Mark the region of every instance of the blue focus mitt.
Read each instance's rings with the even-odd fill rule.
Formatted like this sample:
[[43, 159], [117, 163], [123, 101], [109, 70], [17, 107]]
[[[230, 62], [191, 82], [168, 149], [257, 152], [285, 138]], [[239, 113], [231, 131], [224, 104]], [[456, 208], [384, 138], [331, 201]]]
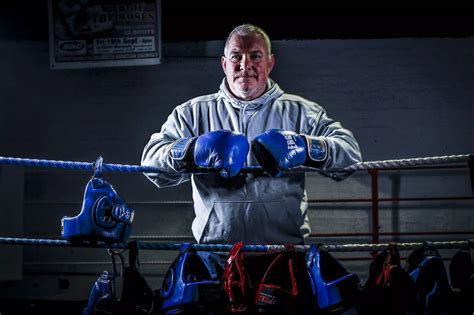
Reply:
[[345, 310], [349, 305], [348, 300], [355, 297], [358, 291], [359, 281], [358, 276], [349, 272], [333, 257], [324, 249], [321, 246], [313, 244], [310, 248], [307, 259], [307, 268], [310, 279], [313, 294], [316, 299], [318, 308], [328, 312]]
[[446, 269], [439, 253], [428, 241], [423, 246], [412, 251], [407, 259], [407, 271], [415, 284], [417, 292], [417, 303], [420, 310], [427, 310], [431, 312], [440, 312], [445, 311], [449, 308], [448, 301], [452, 292], [449, 282]]

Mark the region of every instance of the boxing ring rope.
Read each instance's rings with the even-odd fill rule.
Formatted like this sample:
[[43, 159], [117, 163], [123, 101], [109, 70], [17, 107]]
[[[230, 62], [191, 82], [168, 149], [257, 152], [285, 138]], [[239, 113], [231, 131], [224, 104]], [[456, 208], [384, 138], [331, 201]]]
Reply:
[[[78, 247], [97, 248], [124, 249], [128, 248], [128, 243], [121, 243], [107, 244], [100, 242], [96, 243], [82, 242], [72, 242], [68, 240], [58, 239], [46, 239], [16, 238], [0, 237], [0, 244], [11, 245], [43, 246], [56, 247]], [[332, 252], [354, 252], [369, 251], [367, 252], [382, 250], [388, 247], [389, 243], [381, 243], [377, 244], [342, 244], [344, 245], [321, 244], [325, 249]], [[149, 242], [137, 241], [138, 249], [147, 250], [180, 250], [184, 243], [171, 243]], [[463, 241], [447, 241], [429, 242], [435, 249], [449, 249], [474, 248], [474, 239]], [[263, 252], [282, 251], [286, 249], [285, 245], [243, 245], [242, 250], [248, 252]], [[191, 244], [191, 247], [200, 251], [205, 251], [226, 252], [230, 251], [233, 245], [221, 244]], [[423, 242], [412, 242], [410, 243], [397, 243], [399, 250], [410, 250], [418, 248], [427, 243]], [[309, 245], [295, 245], [295, 250], [300, 252], [309, 250]]]
[[[452, 155], [428, 157], [388, 160], [360, 162], [342, 169], [345, 171], [352, 171], [377, 169], [398, 168], [427, 165], [440, 164], [447, 164], [465, 162], [470, 162], [473, 158], [473, 154], [460, 154], [458, 155]], [[94, 162], [88, 162], [65, 161], [57, 160], [36, 159], [7, 157], [0, 157], [0, 165], [20, 165], [30, 167], [60, 168], [67, 169], [89, 170], [94, 168]], [[169, 173], [158, 168], [146, 166], [130, 165], [103, 163], [103, 170], [109, 171], [128, 172], [157, 173]], [[258, 166], [249, 166], [242, 169], [243, 173], [263, 172], [262, 168]], [[318, 172], [319, 170], [313, 168], [303, 167], [292, 168], [290, 172]], [[190, 173], [199, 173], [201, 170], [195, 170]], [[212, 171], [206, 169], [201, 171], [208, 173]]]
[[[410, 168], [416, 166], [447, 164], [467, 162], [470, 169], [471, 183], [474, 182], [473, 168], [474, 160], [474, 154], [451, 155], [416, 158], [362, 162], [346, 167], [342, 171], [353, 171], [368, 170], [372, 177], [372, 244], [356, 244], [334, 245], [322, 244], [328, 251], [339, 252], [362, 251], [375, 251], [387, 248], [388, 243], [379, 243], [378, 220], [378, 185], [377, 180], [378, 170], [387, 169]], [[0, 237], [0, 244], [13, 245], [51, 246], [60, 247], [64, 246], [121, 249], [127, 248], [127, 243], [104, 244], [106, 243], [73, 242], [63, 239], [51, 239]], [[0, 165], [18, 165], [30, 167], [60, 168], [69, 169], [90, 170], [95, 168], [96, 163], [90, 162], [83, 162], [37, 159], [6, 157], [0, 157]], [[158, 168], [144, 166], [101, 163], [102, 170], [121, 172], [164, 173], [168, 173]], [[138, 248], [148, 250], [179, 250], [183, 244], [148, 242], [138, 241]], [[439, 249], [464, 248], [474, 248], [474, 239], [465, 241], [456, 241], [434, 242], [430, 244]], [[252, 252], [280, 251], [286, 248], [282, 245], [245, 245], [242, 250]], [[233, 245], [223, 244], [192, 244], [191, 246], [198, 250], [209, 251], [230, 251]], [[408, 250], [417, 248], [423, 245], [423, 241], [415, 243], [397, 243], [400, 250]], [[241, 172], [248, 173], [262, 173], [263, 169], [259, 166], [244, 167]], [[303, 167], [295, 167], [288, 172], [319, 172], [318, 169]], [[209, 173], [214, 171], [206, 169], [201, 170], [197, 169], [189, 172], [194, 174]], [[299, 251], [308, 251], [309, 246], [298, 245], [294, 248]]]

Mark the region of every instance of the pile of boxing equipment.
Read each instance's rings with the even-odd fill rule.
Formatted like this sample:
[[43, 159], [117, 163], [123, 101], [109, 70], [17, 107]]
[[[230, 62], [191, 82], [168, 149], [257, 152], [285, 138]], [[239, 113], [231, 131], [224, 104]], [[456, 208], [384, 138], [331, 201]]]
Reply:
[[243, 244], [240, 242], [233, 245], [230, 253], [217, 253], [196, 251], [190, 244], [184, 244], [178, 256], [169, 269], [164, 279], [162, 288], [158, 292], [161, 314], [229, 314], [233, 313], [248, 314], [266, 313], [271, 314], [321, 314], [341, 312], [350, 307], [349, 300], [359, 291], [359, 279], [341, 266], [322, 246], [312, 245], [309, 254], [295, 250], [294, 245], [286, 245], [284, 250], [264, 253], [243, 253]]
[[196, 250], [190, 243], [185, 243], [165, 275], [161, 288], [153, 292], [138, 271], [136, 260], [137, 254], [135, 242], [129, 242], [129, 247], [133, 252], [128, 266], [124, 268], [122, 296], [119, 300], [115, 295], [114, 282], [116, 271], [110, 274], [105, 270], [93, 286], [84, 314], [261, 314], [342, 314], [350, 308], [359, 314], [473, 314], [474, 273], [469, 250], [461, 249], [454, 256], [450, 264], [451, 286], [448, 282], [447, 273], [439, 253], [428, 243], [410, 254], [405, 268], [400, 267], [400, 258], [396, 244], [391, 244], [377, 255], [370, 265], [369, 276], [365, 284], [361, 285], [358, 276], [349, 272], [320, 245], [313, 244], [307, 253], [296, 251], [293, 245], [286, 245], [284, 250], [264, 253], [242, 252], [243, 246], [241, 242], [234, 245], [229, 253], [219, 253]]
[[[433, 246], [427, 242], [408, 256], [405, 269], [401, 267], [397, 244], [391, 244], [377, 255], [370, 266], [369, 277], [365, 284], [361, 285], [357, 276], [348, 271], [320, 245], [312, 244], [308, 252], [297, 251], [293, 245], [285, 245], [285, 250], [261, 253], [243, 252], [243, 242], [235, 243], [229, 253], [216, 253], [208, 251], [198, 251], [189, 244], [183, 244], [179, 253], [166, 274], [161, 288], [153, 292], [139, 271], [137, 242], [131, 241], [123, 251], [115, 252], [109, 249], [113, 264], [113, 272], [104, 271], [93, 285], [84, 314], [255, 314], [259, 313], [280, 314], [341, 314], [351, 308], [359, 314], [437, 314], [441, 312], [452, 314], [474, 314], [474, 268], [471, 249], [461, 249], [453, 257], [450, 264], [450, 284], [441, 256]], [[102, 243], [126, 243], [131, 232], [134, 212], [118, 195], [112, 186], [102, 178], [102, 158], [96, 162], [94, 175], [86, 187], [81, 211], [76, 217], [63, 217], [62, 222], [62, 236], [73, 242]], [[121, 277], [123, 283], [120, 299], [116, 291], [115, 284], [117, 277]], [[128, 266], [123, 262], [122, 252], [129, 250]], [[122, 260], [120, 273], [116, 268], [115, 259], [116, 255]]]
[[284, 250], [275, 252], [259, 253], [242, 252], [243, 245], [240, 241], [232, 247], [230, 253], [221, 254], [197, 251], [189, 244], [185, 244], [166, 275], [161, 289], [157, 291], [157, 300], [159, 304], [159, 314], [258, 314], [262, 313], [275, 314], [342, 314], [350, 308], [359, 314], [472, 314], [474, 310], [474, 267], [469, 249], [461, 249], [453, 257], [450, 264], [451, 286], [440, 254], [427, 242], [421, 247], [412, 251], [408, 257], [405, 268], [401, 267], [398, 249], [396, 243], [391, 243], [388, 248], [378, 253], [370, 265], [369, 276], [365, 284], [361, 284], [357, 275], [350, 273], [331, 255], [320, 245], [312, 244], [308, 252], [299, 252], [291, 245], [286, 245]]

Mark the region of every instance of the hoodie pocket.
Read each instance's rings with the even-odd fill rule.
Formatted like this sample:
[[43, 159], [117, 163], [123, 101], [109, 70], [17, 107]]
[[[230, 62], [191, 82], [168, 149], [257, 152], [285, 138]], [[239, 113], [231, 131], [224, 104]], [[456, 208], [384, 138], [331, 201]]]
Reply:
[[297, 209], [293, 212], [288, 211], [285, 202], [281, 199], [276, 201], [215, 201], [212, 208], [207, 222], [201, 237], [200, 242], [205, 243], [228, 243], [232, 244], [241, 241], [250, 244], [270, 244], [287, 242], [291, 242], [297, 239], [301, 239], [300, 228], [297, 223], [302, 220], [297, 216], [301, 216], [301, 212]]

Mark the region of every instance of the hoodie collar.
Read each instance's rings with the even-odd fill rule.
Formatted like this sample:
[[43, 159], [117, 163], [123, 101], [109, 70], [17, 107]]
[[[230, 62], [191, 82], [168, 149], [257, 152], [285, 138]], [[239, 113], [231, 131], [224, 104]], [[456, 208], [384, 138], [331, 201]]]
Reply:
[[231, 93], [228, 87], [226, 82], [226, 78], [224, 78], [220, 86], [219, 94], [223, 98], [231, 103], [234, 108], [239, 109], [244, 107], [248, 110], [255, 110], [264, 105], [268, 103], [272, 100], [282, 95], [284, 92], [273, 80], [269, 78], [267, 82], [267, 91], [256, 99], [248, 101], [238, 99]]

